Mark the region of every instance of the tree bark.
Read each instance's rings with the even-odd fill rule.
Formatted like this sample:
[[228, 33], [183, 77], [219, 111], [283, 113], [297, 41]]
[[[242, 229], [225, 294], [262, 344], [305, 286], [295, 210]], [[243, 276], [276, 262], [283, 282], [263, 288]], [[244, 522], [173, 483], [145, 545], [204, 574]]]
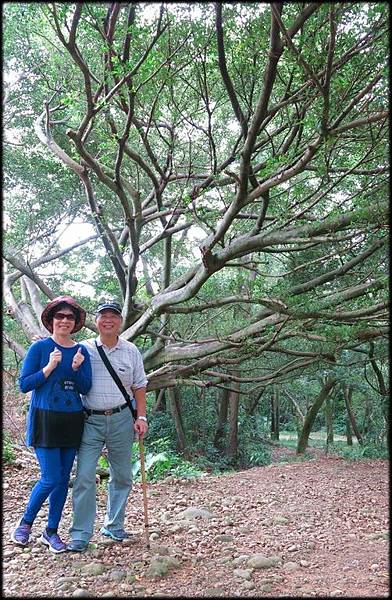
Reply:
[[384, 396], [388, 396], [389, 392], [383, 375], [380, 369], [377, 364], [374, 353], [374, 342], [369, 340], [369, 355], [370, 361], [378, 382], [380, 395]]
[[328, 377], [324, 383], [322, 388], [317, 398], [306, 414], [304, 424], [300, 435], [298, 441], [296, 453], [300, 454], [304, 453], [308, 445], [309, 436], [316, 417], [321, 407], [336, 383], [336, 379], [332, 377]]
[[219, 404], [219, 410], [217, 427], [213, 444], [216, 448], [220, 450], [224, 445], [224, 441], [225, 433], [227, 426], [228, 411], [229, 395], [229, 390], [223, 387]]
[[249, 403], [246, 411], [247, 415], [252, 416], [254, 413], [258, 405], [260, 400], [262, 397], [264, 393], [266, 388], [263, 388]]
[[346, 435], [347, 445], [349, 446], [353, 446], [353, 442], [351, 429], [350, 420], [347, 413], [346, 412], [346, 417], [345, 421], [346, 425]]
[[238, 422], [239, 402], [239, 398], [240, 382], [233, 382], [232, 386], [234, 389], [229, 391], [229, 396], [228, 400], [230, 409], [229, 412], [229, 434], [228, 445], [226, 451], [227, 456], [234, 461], [236, 460], [238, 452]]
[[300, 437], [300, 433], [304, 424], [305, 418], [300, 406], [294, 397], [286, 390], [283, 391], [290, 400], [292, 404], [294, 417], [295, 418], [296, 428], [298, 438]]
[[279, 425], [280, 401], [279, 390], [277, 386], [273, 385], [271, 400], [271, 439], [279, 441]]
[[16, 341], [14, 340], [3, 331], [3, 342], [5, 342], [10, 349], [16, 353], [19, 357], [23, 359], [26, 353], [26, 351], [23, 346]]
[[177, 438], [177, 448], [181, 453], [185, 454], [186, 450], [186, 444], [185, 435], [182, 418], [181, 411], [181, 406], [178, 387], [174, 387], [167, 390], [169, 401], [171, 413], [174, 420]]
[[372, 414], [369, 396], [366, 393], [364, 400], [364, 414], [362, 432], [363, 436], [367, 436], [371, 430], [372, 428], [371, 426]]
[[163, 389], [155, 390], [155, 404], [151, 411], [151, 415], [154, 415], [157, 411], [164, 412], [166, 409], [165, 388], [161, 388]]
[[325, 406], [324, 408], [325, 412], [326, 430], [327, 435], [326, 438], [326, 444], [329, 445], [334, 443], [333, 420], [333, 410], [334, 412], [333, 402], [331, 398], [327, 397], [325, 402]]
[[355, 435], [357, 438], [359, 444], [363, 445], [363, 439], [358, 427], [352, 407], [351, 399], [353, 390], [351, 386], [344, 385], [343, 389], [347, 413], [350, 421], [351, 426]]

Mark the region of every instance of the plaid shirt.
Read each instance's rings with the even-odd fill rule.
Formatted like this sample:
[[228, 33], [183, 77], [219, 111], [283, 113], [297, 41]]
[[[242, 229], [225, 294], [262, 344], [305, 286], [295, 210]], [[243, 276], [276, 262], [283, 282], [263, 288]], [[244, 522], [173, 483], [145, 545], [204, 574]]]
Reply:
[[[89, 392], [82, 399], [83, 403], [86, 408], [98, 410], [109, 410], [125, 403], [125, 399], [106, 367], [101, 358], [95, 345], [95, 338], [81, 342], [86, 348], [90, 355], [92, 371], [92, 386]], [[119, 337], [116, 346], [110, 349], [102, 343], [99, 336], [96, 339], [98, 345], [102, 345], [114, 370], [115, 370], [127, 392], [133, 397], [133, 390], [146, 387], [148, 382], [144, 370], [142, 357], [140, 352], [134, 344]]]

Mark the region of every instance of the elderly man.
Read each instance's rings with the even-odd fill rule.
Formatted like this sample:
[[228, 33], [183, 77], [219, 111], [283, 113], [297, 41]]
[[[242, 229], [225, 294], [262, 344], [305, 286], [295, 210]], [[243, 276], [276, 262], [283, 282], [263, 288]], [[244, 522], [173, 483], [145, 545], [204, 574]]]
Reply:
[[[115, 300], [98, 304], [96, 319], [99, 337], [82, 342], [90, 354], [92, 369], [92, 388], [83, 398], [86, 415], [85, 425], [81, 445], [78, 452], [76, 477], [73, 487], [73, 522], [70, 531], [72, 540], [68, 546], [68, 551], [81, 552], [87, 549], [89, 541], [93, 534], [96, 511], [96, 467], [102, 449], [106, 444], [110, 475], [108, 489], [107, 510], [103, 526], [99, 532], [119, 542], [131, 536], [123, 530], [126, 505], [132, 484], [132, 473], [131, 456], [134, 431], [142, 438], [148, 430], [146, 414], [146, 389], [147, 381], [140, 352], [134, 344], [119, 337], [122, 323], [122, 308]], [[101, 346], [125, 389], [136, 402], [137, 418], [135, 422], [122, 393], [109, 372], [97, 348]]]

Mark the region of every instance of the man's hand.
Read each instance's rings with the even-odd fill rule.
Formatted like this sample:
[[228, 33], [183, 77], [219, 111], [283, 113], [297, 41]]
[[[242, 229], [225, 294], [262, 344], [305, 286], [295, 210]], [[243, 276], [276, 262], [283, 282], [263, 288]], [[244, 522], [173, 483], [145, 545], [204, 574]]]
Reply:
[[147, 432], [148, 430], [148, 423], [145, 421], [141, 419], [136, 419], [135, 423], [134, 424], [134, 429], [136, 433], [137, 434], [136, 439], [142, 439]]
[[85, 358], [82, 352], [82, 349], [79, 347], [73, 358], [72, 364], [72, 368], [74, 371], [78, 370], [78, 369], [85, 359]]
[[34, 342], [38, 341], [42, 339], [45, 339], [45, 336], [36, 334], [35, 333], [32, 337], [32, 341]]

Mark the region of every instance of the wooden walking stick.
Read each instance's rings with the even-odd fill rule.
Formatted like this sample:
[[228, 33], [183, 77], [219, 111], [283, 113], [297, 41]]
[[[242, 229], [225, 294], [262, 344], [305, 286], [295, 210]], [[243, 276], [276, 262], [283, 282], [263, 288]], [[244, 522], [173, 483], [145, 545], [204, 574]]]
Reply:
[[143, 493], [144, 517], [144, 521], [146, 541], [147, 548], [150, 548], [149, 533], [148, 526], [149, 528], [148, 522], [147, 499], [147, 489], [145, 468], [144, 457], [144, 448], [143, 439], [139, 437], [140, 464], [141, 466], [142, 487]]

